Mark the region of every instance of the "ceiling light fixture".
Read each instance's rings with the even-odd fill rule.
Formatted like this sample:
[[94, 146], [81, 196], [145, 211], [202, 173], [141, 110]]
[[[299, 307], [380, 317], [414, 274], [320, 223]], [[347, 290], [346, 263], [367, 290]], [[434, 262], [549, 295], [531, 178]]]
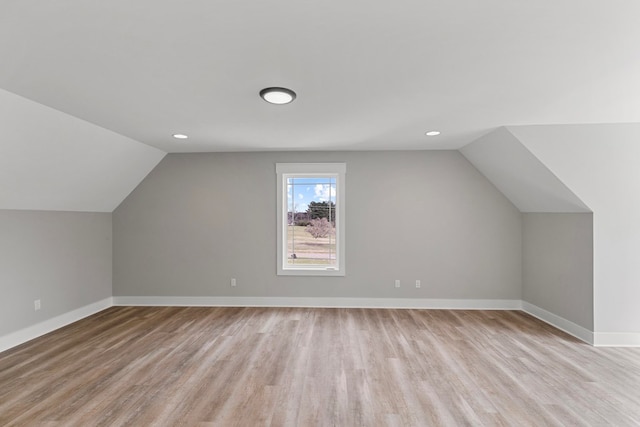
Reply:
[[270, 87], [264, 89], [259, 92], [260, 96], [267, 102], [280, 105], [289, 103], [296, 99], [296, 93], [290, 89], [279, 87]]
[[425, 133], [425, 135], [430, 136], [435, 136], [440, 135], [441, 132], [439, 131], [435, 131], [435, 130], [433, 131], [429, 131]]
[[183, 134], [173, 134], [172, 136], [177, 139], [187, 139], [188, 137], [187, 135]]

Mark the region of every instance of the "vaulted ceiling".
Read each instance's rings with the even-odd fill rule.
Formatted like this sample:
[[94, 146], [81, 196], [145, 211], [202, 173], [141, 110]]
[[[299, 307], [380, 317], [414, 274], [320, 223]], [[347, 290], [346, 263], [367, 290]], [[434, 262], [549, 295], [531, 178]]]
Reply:
[[[579, 124], [640, 122], [640, 2], [633, 0], [545, 0], [532, 2], [459, 0], [455, 1], [413, 0], [394, 2], [375, 0], [336, 1], [274, 0], [269, 2], [112, 0], [108, 2], [9, 0], [0, 4], [0, 123], [4, 128], [0, 143], [0, 180], [14, 184], [0, 193], [0, 208], [111, 210], [167, 152], [285, 150], [458, 149], [504, 125]], [[299, 97], [291, 104], [276, 107], [261, 100], [257, 93], [267, 86], [286, 86], [296, 91]], [[77, 204], [59, 200], [43, 204], [44, 196], [70, 184]], [[110, 200], [90, 201], [93, 189]], [[190, 135], [186, 142], [171, 138], [175, 132]], [[430, 129], [442, 132], [437, 138], [424, 136]]]

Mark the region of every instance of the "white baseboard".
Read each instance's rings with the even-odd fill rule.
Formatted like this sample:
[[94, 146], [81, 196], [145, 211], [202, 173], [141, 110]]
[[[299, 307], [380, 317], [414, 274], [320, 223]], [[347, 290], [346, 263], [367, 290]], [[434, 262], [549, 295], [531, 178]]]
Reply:
[[519, 300], [465, 299], [421, 299], [399, 298], [344, 298], [316, 297], [225, 297], [205, 296], [201, 297], [159, 296], [153, 297], [131, 296], [115, 296], [96, 302], [4, 336], [0, 337], [0, 352], [19, 345], [112, 306], [218, 306], [241, 307], [306, 307], [329, 308], [389, 308], [487, 310], [521, 310], [592, 345], [599, 346], [630, 347], [640, 347], [640, 333], [594, 333], [572, 322], [527, 302]]
[[525, 301], [522, 301], [522, 311], [527, 313], [583, 341], [592, 345], [594, 344], [594, 336], [593, 332], [579, 325]]
[[344, 298], [322, 297], [244, 297], [202, 296], [198, 297], [168, 296], [145, 297], [135, 296], [114, 296], [113, 304], [119, 306], [226, 306], [241, 307], [303, 307], [326, 308], [403, 308], [426, 309], [467, 309], [490, 310], [521, 310], [521, 300], [491, 300], [457, 299], [423, 299], [401, 298]]
[[110, 307], [113, 305], [113, 299], [110, 297], [100, 301], [87, 305], [63, 314], [44, 321], [34, 325], [0, 337], [0, 352], [7, 350], [72, 323]]
[[640, 333], [616, 333], [596, 332], [594, 335], [594, 346], [599, 347], [640, 347]]

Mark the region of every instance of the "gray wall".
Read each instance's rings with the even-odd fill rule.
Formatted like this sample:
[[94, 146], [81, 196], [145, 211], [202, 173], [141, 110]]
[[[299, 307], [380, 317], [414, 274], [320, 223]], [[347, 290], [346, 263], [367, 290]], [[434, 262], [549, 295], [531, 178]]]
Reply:
[[[522, 290], [521, 257], [521, 213], [457, 151], [416, 151], [412, 152], [300, 152], [169, 154], [113, 213], [114, 252], [114, 296], [197, 296], [394, 297], [483, 299], [520, 299]], [[276, 277], [275, 162], [347, 162], [346, 189], [346, 277]], [[237, 288], [229, 287], [230, 277], [237, 277]], [[393, 287], [394, 278], [403, 281], [400, 290]], [[415, 279], [422, 279], [422, 289], [415, 289]]]
[[594, 321], [593, 316], [593, 214], [587, 213], [525, 213], [523, 217], [523, 300], [546, 310], [593, 332]]
[[[0, 336], [27, 327], [111, 296], [112, 292], [112, 270], [111, 213], [52, 212], [0, 210], [0, 285], [2, 297], [0, 301]], [[34, 302], [37, 298], [43, 303], [40, 311], [34, 311]]]

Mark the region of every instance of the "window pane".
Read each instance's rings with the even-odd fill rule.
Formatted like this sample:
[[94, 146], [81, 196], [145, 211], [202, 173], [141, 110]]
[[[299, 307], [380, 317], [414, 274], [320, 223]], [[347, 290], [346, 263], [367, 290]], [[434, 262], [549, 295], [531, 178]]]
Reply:
[[287, 179], [287, 204], [288, 208], [287, 227], [287, 265], [311, 265], [336, 266], [336, 233], [335, 229], [336, 195], [336, 177], [325, 177], [291, 177]]

